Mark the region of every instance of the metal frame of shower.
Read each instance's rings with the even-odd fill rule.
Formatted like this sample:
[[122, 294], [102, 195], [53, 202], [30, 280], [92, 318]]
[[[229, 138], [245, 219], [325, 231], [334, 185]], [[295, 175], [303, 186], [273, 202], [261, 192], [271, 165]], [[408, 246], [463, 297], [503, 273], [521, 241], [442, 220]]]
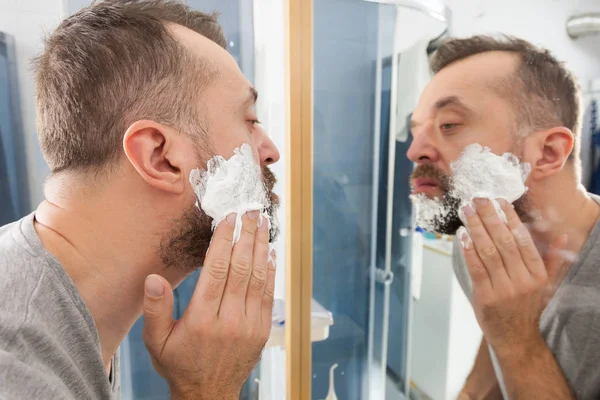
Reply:
[[[311, 376], [312, 348], [310, 335], [311, 321], [313, 234], [313, 61], [313, 0], [287, 0], [285, 13], [286, 55], [286, 106], [287, 126], [286, 163], [287, 175], [286, 199], [287, 203], [286, 268], [286, 371], [287, 378], [286, 400], [311, 400]], [[415, 1], [407, 0], [363, 0], [371, 2], [409, 8], [426, 14], [435, 19], [446, 23], [448, 30], [450, 25], [450, 11], [447, 7], [442, 14]], [[374, 207], [373, 222], [376, 226], [379, 162], [380, 118], [381, 99], [376, 95], [375, 114], [375, 159], [373, 201]], [[391, 272], [390, 254], [391, 250], [391, 224], [387, 224], [386, 271]], [[375, 273], [374, 252], [371, 256], [371, 273], [370, 302], [374, 305]], [[371, 313], [369, 324], [369, 361], [373, 354], [374, 321]], [[389, 284], [385, 289], [384, 324], [389, 322]], [[376, 90], [381, 92], [381, 57], [378, 57]], [[392, 90], [397, 84], [397, 63], [393, 63]], [[384, 326], [384, 349], [387, 356], [387, 326]], [[390, 161], [395, 159], [395, 146], [390, 146]], [[388, 197], [388, 216], [391, 209], [393, 197]], [[373, 235], [372, 249], [376, 248], [377, 237]], [[395, 108], [395, 99], [393, 95], [391, 107]], [[389, 179], [393, 182], [393, 167]], [[390, 140], [395, 140], [395, 135], [390, 135]], [[395, 122], [389, 127], [394, 130]], [[410, 387], [407, 380], [405, 387]]]

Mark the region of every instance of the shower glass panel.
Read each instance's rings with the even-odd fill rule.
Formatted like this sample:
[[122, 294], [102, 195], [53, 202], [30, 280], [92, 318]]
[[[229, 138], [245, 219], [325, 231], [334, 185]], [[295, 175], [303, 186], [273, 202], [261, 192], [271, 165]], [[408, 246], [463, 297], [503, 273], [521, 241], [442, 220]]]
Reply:
[[16, 220], [30, 213], [24, 137], [21, 118], [21, 112], [19, 102], [19, 95], [14, 42], [14, 38], [0, 31], [0, 226]]
[[[331, 313], [333, 324], [326, 335], [317, 336], [312, 349], [312, 399], [324, 399], [333, 386], [339, 399], [384, 399], [387, 386], [393, 385], [399, 397], [406, 377], [406, 345], [408, 326], [408, 262], [410, 258], [410, 235], [404, 241], [396, 234], [392, 243], [392, 265], [397, 277], [385, 272], [388, 208], [388, 184], [391, 69], [397, 6], [359, 0], [320, 0], [314, 2], [314, 190], [313, 297], [316, 302]], [[411, 210], [410, 205], [395, 208], [393, 228], [398, 232], [401, 226], [411, 227]], [[397, 197], [407, 196], [407, 177], [413, 167], [407, 162], [397, 166], [396, 180], [405, 182], [398, 187], [404, 193], [391, 193]], [[388, 324], [393, 326], [394, 353], [387, 352]], [[314, 332], [321, 322], [313, 315], [312, 325]], [[400, 159], [405, 159], [400, 148]]]
[[[313, 120], [313, 283], [312, 348], [312, 399], [334, 398], [364, 400], [397, 400], [410, 398], [410, 326], [412, 305], [411, 282], [415, 270], [413, 252], [413, 215], [410, 195], [409, 178], [414, 166], [405, 155], [411, 143], [410, 137], [396, 140], [396, 126], [404, 126], [409, 116], [396, 116], [399, 82], [406, 83], [411, 77], [397, 75], [404, 52], [426, 39], [422, 55], [427, 58], [434, 39], [447, 29], [447, 13], [442, 1], [434, 1], [441, 10], [423, 2], [407, 0], [315, 0], [313, 20], [314, 99]], [[329, 315], [326, 323], [322, 314]]]

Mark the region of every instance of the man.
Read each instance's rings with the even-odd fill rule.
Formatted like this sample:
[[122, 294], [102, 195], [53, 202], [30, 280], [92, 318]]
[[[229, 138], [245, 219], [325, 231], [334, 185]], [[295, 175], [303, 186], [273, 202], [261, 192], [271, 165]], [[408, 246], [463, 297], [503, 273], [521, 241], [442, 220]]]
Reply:
[[[225, 38], [214, 16], [198, 13], [175, 1], [108, 0], [91, 6], [64, 20], [47, 41], [44, 50], [36, 62], [38, 125], [41, 149], [52, 172], [45, 185], [46, 199], [33, 214], [0, 230], [0, 399], [119, 399], [118, 347], [137, 318], [144, 312], [144, 338], [156, 369], [168, 382], [173, 399], [237, 399], [243, 383], [255, 365], [270, 333], [275, 264], [268, 262], [269, 229], [259, 222], [257, 211], [244, 215], [242, 238], [232, 248], [233, 214], [212, 233], [210, 219], [195, 207], [196, 198], [188, 181], [191, 169], [202, 167], [216, 154], [229, 159], [235, 148], [249, 142], [264, 174], [274, 208], [278, 200], [271, 192], [275, 180], [267, 166], [280, 159], [277, 149], [259, 125], [253, 108], [257, 94], [226, 50]], [[204, 266], [193, 297], [181, 320], [172, 321], [173, 289], [200, 265]]]
[[[450, 41], [440, 48], [433, 63], [435, 75], [423, 93], [412, 117], [413, 141], [407, 156], [417, 164], [413, 177], [414, 192], [442, 198], [448, 205], [454, 202], [448, 195], [450, 163], [458, 158], [465, 146], [476, 142], [488, 147], [496, 154], [511, 152], [531, 165], [527, 194], [513, 206], [502, 202], [509, 224], [503, 223], [490, 202], [485, 199], [476, 200], [474, 206], [464, 208], [467, 233], [459, 234], [462, 244], [455, 249], [454, 268], [459, 281], [471, 301], [484, 336], [473, 368], [460, 395], [461, 399], [539, 399], [600, 398], [600, 341], [596, 338], [600, 325], [600, 269], [600, 231], [598, 197], [588, 195], [580, 183], [580, 111], [578, 87], [572, 75], [548, 52], [516, 38], [475, 37]], [[462, 223], [456, 218], [439, 224], [438, 231], [453, 234]]]

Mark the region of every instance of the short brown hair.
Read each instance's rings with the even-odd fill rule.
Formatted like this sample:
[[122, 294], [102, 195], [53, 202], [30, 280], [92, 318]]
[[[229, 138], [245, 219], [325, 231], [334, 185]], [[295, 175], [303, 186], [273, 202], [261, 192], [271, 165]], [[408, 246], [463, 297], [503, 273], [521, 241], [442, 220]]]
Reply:
[[563, 126], [571, 130], [575, 138], [574, 148], [571, 156], [579, 157], [580, 121], [581, 116], [579, 87], [575, 78], [565, 67], [563, 63], [556, 59], [548, 50], [539, 48], [524, 40], [510, 36], [504, 35], [497, 37], [480, 35], [468, 38], [449, 40], [439, 48], [433, 60], [432, 67], [435, 73], [456, 62], [477, 54], [493, 51], [502, 51], [514, 53], [520, 56], [521, 62], [518, 71], [497, 87], [500, 91], [513, 105], [517, 113], [517, 133], [522, 134], [528, 132], [547, 129], [557, 126]]
[[200, 118], [198, 111], [199, 88], [208, 83], [216, 74], [209, 61], [192, 55], [170, 34], [167, 24], [174, 23], [191, 29], [226, 48], [226, 41], [216, 15], [197, 12], [176, 1], [164, 0], [105, 0], [94, 4], [65, 19], [46, 41], [43, 53], [35, 60], [38, 130], [41, 149], [52, 172], [98, 170], [121, 156], [123, 135], [130, 124], [140, 119], [151, 119], [182, 130], [198, 129]]

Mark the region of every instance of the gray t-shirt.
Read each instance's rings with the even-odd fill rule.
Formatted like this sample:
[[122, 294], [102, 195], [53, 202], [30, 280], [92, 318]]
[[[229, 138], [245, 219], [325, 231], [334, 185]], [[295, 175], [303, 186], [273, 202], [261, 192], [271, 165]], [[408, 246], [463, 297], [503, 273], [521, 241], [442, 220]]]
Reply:
[[43, 246], [34, 229], [32, 214], [23, 219], [0, 228], [0, 400], [60, 399], [111, 400], [120, 398], [120, 385], [118, 352], [112, 360], [111, 374], [107, 375], [102, 359], [99, 339], [93, 318], [71, 279], [56, 259]]
[[[580, 254], [541, 316], [540, 330], [564, 374], [577, 399], [600, 399], [600, 219], [595, 224]], [[471, 302], [472, 296], [472, 283], [459, 244], [455, 240], [453, 256], [453, 267], [460, 285]], [[492, 362], [504, 397], [508, 398], [500, 367], [494, 352], [489, 347]], [[593, 196], [595, 200], [600, 204], [600, 198]]]

